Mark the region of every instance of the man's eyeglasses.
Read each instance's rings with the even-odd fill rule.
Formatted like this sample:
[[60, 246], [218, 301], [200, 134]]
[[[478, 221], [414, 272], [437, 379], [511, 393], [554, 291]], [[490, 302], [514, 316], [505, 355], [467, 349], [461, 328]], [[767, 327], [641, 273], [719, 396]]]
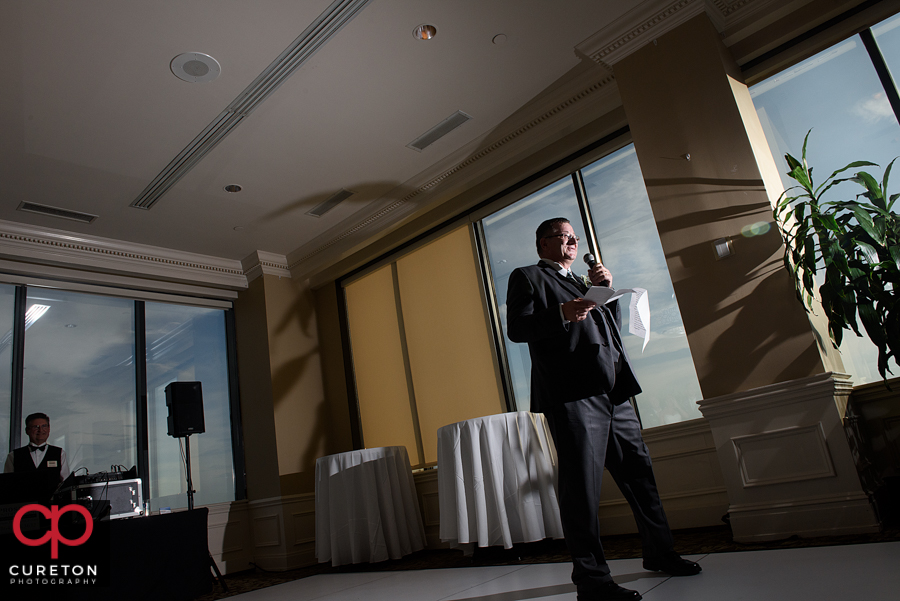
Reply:
[[545, 236], [542, 238], [549, 238], [560, 237], [564, 239], [564, 243], [568, 243], [573, 240], [577, 243], [581, 239], [575, 235], [566, 234], [562, 233], [564, 234], [560, 234]]
[[47, 424], [43, 424], [41, 425], [35, 425], [29, 426], [26, 428], [27, 430], [44, 431], [49, 431], [51, 425]]

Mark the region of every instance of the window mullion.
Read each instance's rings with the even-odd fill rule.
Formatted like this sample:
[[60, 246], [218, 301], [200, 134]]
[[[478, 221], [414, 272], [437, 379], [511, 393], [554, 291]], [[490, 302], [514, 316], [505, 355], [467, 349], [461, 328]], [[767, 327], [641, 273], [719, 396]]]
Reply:
[[136, 430], [137, 446], [136, 450], [138, 473], [143, 485], [143, 494], [145, 499], [150, 499], [149, 464], [149, 440], [147, 374], [146, 334], [145, 321], [145, 301], [135, 301], [134, 308], [134, 323], [135, 337], [134, 360], [136, 411]]
[[862, 40], [890, 103], [896, 119], [900, 122], [900, 94], [886, 62], [875, 39], [871, 29], [867, 29], [859, 33]]
[[21, 436], [23, 416], [24, 359], [25, 343], [25, 331], [27, 296], [27, 286], [16, 286], [14, 301], [14, 315], [12, 344], [11, 373], [11, 393], [10, 404], [11, 408], [10, 423], [10, 451], [21, 446]]

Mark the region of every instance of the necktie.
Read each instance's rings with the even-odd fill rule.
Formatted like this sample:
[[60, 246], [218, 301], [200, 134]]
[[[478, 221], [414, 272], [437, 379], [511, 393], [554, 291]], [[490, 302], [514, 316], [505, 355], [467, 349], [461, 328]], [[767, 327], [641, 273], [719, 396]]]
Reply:
[[32, 445], [30, 443], [29, 447], [31, 451], [41, 451], [45, 450], [47, 445], [42, 445], [40, 446]]
[[567, 271], [566, 279], [572, 283], [583, 293], [587, 293], [587, 287], [581, 279], [577, 278], [571, 271]]

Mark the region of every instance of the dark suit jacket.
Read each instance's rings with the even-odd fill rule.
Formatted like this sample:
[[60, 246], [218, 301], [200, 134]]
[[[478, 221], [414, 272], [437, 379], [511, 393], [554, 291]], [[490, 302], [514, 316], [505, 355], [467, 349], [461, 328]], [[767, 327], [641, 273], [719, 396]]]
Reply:
[[[531, 412], [545, 412], [554, 404], [605, 394], [617, 405], [642, 391], [626, 356], [620, 356], [613, 338], [625, 353], [616, 325], [622, 321], [618, 301], [593, 310], [586, 320], [574, 323], [564, 322], [560, 314], [559, 304], [584, 296], [578, 287], [545, 262], [536, 265], [515, 269], [509, 277], [507, 301], [508, 336], [512, 341], [528, 343], [532, 363], [531, 384]], [[617, 360], [620, 364], [618, 375], [616, 371]]]

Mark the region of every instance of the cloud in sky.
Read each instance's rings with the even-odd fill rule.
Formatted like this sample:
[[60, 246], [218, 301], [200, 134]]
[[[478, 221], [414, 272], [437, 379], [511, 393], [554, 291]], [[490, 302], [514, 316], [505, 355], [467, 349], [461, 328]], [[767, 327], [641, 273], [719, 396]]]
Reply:
[[862, 119], [868, 124], [873, 124], [885, 119], [891, 119], [894, 117], [892, 109], [888, 100], [884, 93], [879, 92], [868, 98], [861, 100], [855, 104], [851, 110], [854, 114]]

